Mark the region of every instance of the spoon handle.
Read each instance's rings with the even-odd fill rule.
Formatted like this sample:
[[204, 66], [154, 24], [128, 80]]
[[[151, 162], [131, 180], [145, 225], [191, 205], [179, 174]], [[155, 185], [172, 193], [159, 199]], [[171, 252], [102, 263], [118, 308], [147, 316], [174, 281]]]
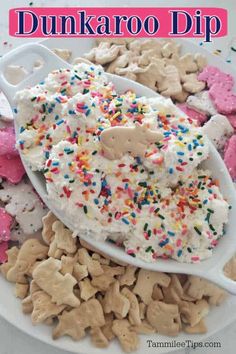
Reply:
[[[7, 98], [12, 108], [14, 105], [14, 97], [17, 91], [21, 90], [29, 86], [33, 86], [39, 83], [53, 70], [61, 68], [68, 68], [71, 66], [56, 55], [50, 50], [44, 46], [40, 44], [30, 43], [19, 47], [11, 51], [2, 58], [0, 60], [0, 88], [3, 92]], [[19, 61], [24, 62], [26, 66], [31, 68], [29, 75], [19, 83], [17, 85], [13, 85], [6, 80], [5, 73], [6, 70], [9, 65], [16, 65]], [[38, 68], [34, 70], [34, 64], [37, 58], [42, 61], [42, 65]]]

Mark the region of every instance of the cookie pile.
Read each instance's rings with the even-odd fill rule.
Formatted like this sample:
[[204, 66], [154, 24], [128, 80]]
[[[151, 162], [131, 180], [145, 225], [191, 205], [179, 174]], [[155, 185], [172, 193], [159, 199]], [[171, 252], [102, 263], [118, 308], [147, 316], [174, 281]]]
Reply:
[[[6, 250], [8, 249], [10, 241], [21, 240], [26, 237], [33, 234], [42, 228], [42, 218], [47, 212], [47, 210], [34, 191], [30, 183], [26, 177], [24, 177], [25, 171], [18, 153], [15, 147], [15, 134], [13, 126], [9, 123], [0, 129], [0, 263], [5, 262], [7, 259]], [[7, 117], [3, 116], [5, 122]]]
[[197, 74], [207, 64], [205, 59], [201, 54], [194, 55], [190, 54], [180, 55], [181, 46], [173, 41], [149, 39], [144, 41], [138, 40], [131, 41], [124, 39], [115, 39], [104, 39], [96, 41], [98, 45], [85, 55], [85, 58], [97, 64], [103, 65], [107, 72], [125, 77], [136, 81], [158, 92], [164, 96], [170, 97], [176, 100], [184, 102], [188, 95], [202, 91], [205, 87], [205, 83], [197, 79]]
[[[170, 336], [176, 336], [182, 330], [188, 333], [205, 333], [207, 330], [204, 319], [212, 306], [220, 305], [226, 296], [225, 291], [199, 277], [148, 271], [124, 264], [119, 263], [104, 255], [98, 254], [96, 250], [85, 242], [73, 237], [71, 232], [50, 212], [43, 219], [42, 239], [28, 239], [19, 248], [14, 247], [7, 251], [8, 261], [1, 266], [1, 272], [8, 281], [15, 283], [15, 295], [22, 300], [22, 311], [26, 314], [31, 314], [32, 324], [46, 323], [53, 325], [52, 334], [54, 339], [67, 335], [76, 340], [80, 340], [89, 332], [92, 342], [96, 347], [105, 348], [113, 338], [118, 338], [123, 350], [129, 352], [136, 350], [139, 345], [139, 334], [148, 334], [157, 333]], [[235, 258], [227, 267], [227, 273], [235, 277]]]
[[104, 67], [107, 72], [125, 77], [139, 82], [149, 87], [164, 96], [171, 97], [178, 107], [190, 117], [198, 121], [199, 125], [205, 124], [204, 130], [223, 157], [226, 165], [233, 180], [236, 181], [236, 160], [233, 153], [236, 147], [236, 137], [235, 133], [236, 123], [236, 94], [233, 92], [234, 80], [232, 76], [223, 72], [218, 68], [208, 65], [206, 59], [202, 54], [198, 53], [194, 55], [190, 53], [181, 55], [181, 45], [171, 40], [157, 40], [153, 39], [141, 40], [115, 39], [97, 39], [97, 45], [89, 53], [85, 54], [85, 58], [95, 63]]

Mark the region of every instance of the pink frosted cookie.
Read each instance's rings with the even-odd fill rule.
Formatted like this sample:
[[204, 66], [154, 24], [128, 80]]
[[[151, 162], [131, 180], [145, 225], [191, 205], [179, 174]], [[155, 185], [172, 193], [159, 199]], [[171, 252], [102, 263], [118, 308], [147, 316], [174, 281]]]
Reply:
[[209, 91], [209, 94], [214, 103], [215, 106], [218, 112], [226, 115], [231, 114], [236, 112], [236, 95], [231, 91], [225, 88], [224, 83], [218, 84], [219, 83], [212, 85]]
[[0, 177], [6, 178], [10, 182], [15, 184], [20, 182], [25, 172], [24, 168], [22, 164], [21, 160], [15, 147], [15, 135], [13, 127], [8, 127], [0, 129]]
[[208, 65], [203, 70], [198, 76], [198, 80], [206, 82], [208, 87], [212, 87], [212, 85], [216, 84], [220, 84], [224, 86], [224, 88], [230, 91], [231, 91], [234, 85], [234, 80], [232, 76], [223, 72], [219, 69], [216, 67]]
[[227, 117], [230, 123], [235, 130], [236, 128], [236, 114], [229, 114], [231, 115], [227, 115]]
[[10, 240], [10, 235], [11, 231], [10, 230], [13, 219], [11, 215], [8, 214], [4, 208], [0, 208], [0, 242], [2, 242]]
[[236, 157], [235, 153], [236, 149], [236, 135], [233, 135], [229, 140], [226, 147], [224, 155], [224, 161], [233, 180], [236, 180]]
[[15, 156], [19, 155], [18, 154], [18, 152], [16, 148], [15, 147], [15, 135], [14, 128], [12, 127], [8, 127], [0, 129], [0, 155]]
[[201, 125], [207, 121], [207, 115], [203, 113], [201, 113], [193, 109], [188, 107], [187, 104], [183, 103], [181, 104], [177, 104], [178, 108], [182, 111], [189, 117], [197, 121], [199, 126], [200, 125]]
[[0, 155], [0, 177], [6, 178], [10, 183], [16, 184], [20, 182], [25, 173], [25, 171], [19, 156], [14, 156], [10, 158], [9, 158], [5, 155]]
[[5, 263], [7, 260], [7, 256], [6, 252], [8, 249], [8, 242], [3, 242], [1, 243], [0, 244], [0, 263]]

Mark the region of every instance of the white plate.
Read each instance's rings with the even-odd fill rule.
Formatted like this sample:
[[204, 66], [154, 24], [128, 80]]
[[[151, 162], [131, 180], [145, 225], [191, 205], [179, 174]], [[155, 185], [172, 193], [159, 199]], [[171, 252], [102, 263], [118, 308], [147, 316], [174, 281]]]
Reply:
[[[14, 295], [12, 294], [13, 286], [0, 277], [0, 315], [12, 324], [31, 336], [51, 345], [74, 353], [93, 354], [98, 354], [112, 351], [115, 354], [119, 354], [123, 353], [117, 342], [113, 341], [107, 350], [94, 348], [91, 344], [89, 337], [79, 342], [74, 342], [69, 338], [62, 338], [56, 341], [51, 340], [51, 328], [45, 325], [33, 327], [29, 316], [22, 315], [20, 301], [15, 299]], [[156, 334], [155, 335], [141, 336], [141, 342], [140, 349], [135, 353], [140, 354], [144, 352], [151, 353], [155, 350], [155, 353], [167, 353], [175, 350], [178, 348], [148, 348], [147, 340], [151, 339], [154, 341], [169, 342], [170, 346], [174, 340], [183, 341], [189, 340], [196, 341], [202, 341], [236, 320], [236, 296], [228, 296], [227, 300], [219, 307], [213, 308], [206, 320], [207, 325], [209, 332], [204, 335], [187, 335], [183, 332], [176, 338], [163, 336]], [[43, 41], [43, 44], [50, 48], [66, 48], [71, 50], [73, 54], [73, 58], [80, 56], [87, 51], [93, 46], [93, 39], [51, 39]], [[232, 72], [230, 66], [215, 56], [206, 51], [202, 47], [194, 45], [191, 41], [185, 40], [178, 40], [184, 45], [183, 52], [201, 52], [207, 56], [210, 64], [215, 65], [227, 72]], [[235, 72], [234, 76], [236, 80]]]

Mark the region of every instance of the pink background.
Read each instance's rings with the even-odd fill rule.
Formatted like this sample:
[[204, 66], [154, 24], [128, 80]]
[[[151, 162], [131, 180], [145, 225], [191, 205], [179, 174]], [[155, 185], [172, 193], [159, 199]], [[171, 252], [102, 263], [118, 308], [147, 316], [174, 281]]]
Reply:
[[[41, 26], [39, 25], [35, 33], [31, 35], [16, 35], [18, 28], [18, 16], [15, 10], [28, 10], [34, 12], [37, 16], [44, 15], [66, 15], [74, 15], [77, 21], [79, 18], [78, 11], [85, 10], [87, 15], [94, 15], [97, 17], [103, 15], [109, 16], [111, 20], [111, 31], [113, 31], [113, 15], [124, 15], [128, 16], [138, 15], [143, 21], [147, 16], [154, 15], [158, 18], [160, 26], [158, 31], [153, 37], [170, 37], [171, 25], [171, 17], [170, 10], [182, 10], [188, 12], [193, 18], [196, 10], [201, 10], [202, 28], [203, 35], [195, 36], [200, 38], [205, 36], [205, 22], [204, 15], [213, 16], [218, 16], [222, 23], [221, 30], [216, 35], [212, 35], [212, 37], [221, 37], [227, 35], [227, 10], [222, 8], [207, 7], [201, 8], [174, 7], [158, 8], [95, 8], [77, 7], [70, 8], [56, 7], [34, 8], [30, 7], [28, 8], [17, 8], [9, 10], [9, 33], [11, 36], [30, 37], [45, 37], [41, 30]], [[179, 28], [180, 31], [185, 28], [185, 16], [180, 15]], [[192, 28], [190, 32], [180, 36], [189, 37], [194, 37], [195, 26], [195, 21], [194, 19]], [[121, 28], [125, 34], [121, 36], [128, 37], [134, 36], [128, 32], [124, 22]], [[136, 37], [146, 37], [151, 36], [144, 31], [146, 30], [142, 30]], [[31, 28], [31, 19], [27, 16], [26, 26], [26, 30]], [[96, 37], [93, 35], [89, 34], [87, 35], [69, 35], [72, 37]], [[96, 28], [97, 22], [95, 17], [90, 23], [95, 30]], [[50, 35], [50, 37], [68, 37], [68, 35]], [[57, 31], [60, 32], [60, 24], [58, 20], [58, 26]], [[214, 21], [212, 21], [213, 29], [214, 31]], [[79, 25], [75, 30], [79, 31]], [[79, 19], [76, 23], [79, 24]]]

